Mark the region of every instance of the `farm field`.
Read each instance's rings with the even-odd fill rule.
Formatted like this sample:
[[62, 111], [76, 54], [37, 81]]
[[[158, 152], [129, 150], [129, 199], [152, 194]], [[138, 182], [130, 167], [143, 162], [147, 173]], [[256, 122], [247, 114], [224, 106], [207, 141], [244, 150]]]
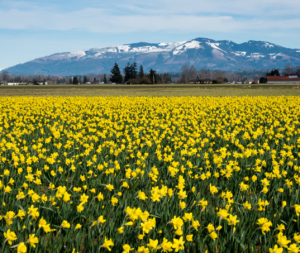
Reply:
[[0, 86], [0, 96], [10, 96], [8, 97], [17, 96], [101, 96], [105, 97], [110, 96], [184, 96], [260, 96], [300, 96], [300, 90], [299, 85], [221, 85], [162, 85], [137, 85], [133, 86], [123, 85], [95, 85], [91, 86], [81, 85], [77, 86], [69, 85], [50, 85], [48, 86]]
[[[300, 252], [300, 199], [299, 195], [300, 177], [300, 96], [283, 96], [281, 89], [270, 89], [271, 94], [281, 90], [281, 95], [252, 97], [237, 93], [234, 97], [184, 97], [185, 91], [181, 89], [181, 97], [112, 97], [109, 92], [105, 97], [97, 97], [98, 93], [112, 90], [101, 90], [93, 91], [92, 97], [72, 97], [69, 93], [62, 97], [24, 97], [0, 97], [0, 246], [1, 252], [132, 252], [146, 253], [155, 252]], [[215, 89], [225, 96], [229, 90]], [[258, 88], [246, 91], [261, 92]], [[1, 94], [9, 90], [0, 89]], [[288, 90], [297, 95], [296, 90]], [[86, 94], [80, 89], [81, 96]]]

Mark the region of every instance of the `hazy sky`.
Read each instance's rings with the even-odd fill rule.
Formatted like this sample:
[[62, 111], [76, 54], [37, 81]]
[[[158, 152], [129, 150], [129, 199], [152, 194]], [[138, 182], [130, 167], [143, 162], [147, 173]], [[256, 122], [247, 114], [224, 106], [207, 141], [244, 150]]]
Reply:
[[287, 47], [294, 48], [300, 48], [300, 0], [250, 0], [246, 1], [236, 0], [154, 0], [148, 1], [126, 0], [112, 0], [108, 1], [96, 0], [34, 0], [30, 1], [12, 0], [0, 0], [0, 69], [8, 67], [40, 57], [56, 53], [81, 50], [98, 47], [113, 46], [138, 42], [177, 42], [202, 37], [218, 40], [230, 40], [240, 43], [250, 40], [258, 40], [267, 41]]

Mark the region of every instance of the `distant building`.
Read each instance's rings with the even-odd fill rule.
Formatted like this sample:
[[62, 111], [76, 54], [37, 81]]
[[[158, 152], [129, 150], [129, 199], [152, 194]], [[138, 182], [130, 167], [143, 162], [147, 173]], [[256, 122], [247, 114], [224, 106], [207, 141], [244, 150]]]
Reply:
[[212, 80], [208, 78], [204, 78], [202, 79], [197, 76], [197, 78], [189, 81], [190, 84], [211, 84], [212, 82]]
[[18, 82], [8, 82], [3, 85], [11, 85], [9, 86], [14, 85], [20, 85], [20, 83]]
[[7, 85], [11, 86], [18, 85], [47, 85], [47, 81], [36, 81], [30, 82], [32, 81], [28, 82], [13, 82], [9, 81], [11, 82], [5, 82], [1, 85]]
[[286, 76], [266, 76], [267, 80], [267, 83], [272, 84], [281, 84], [279, 83], [288, 84], [299, 84], [300, 82], [300, 78], [296, 75], [290, 75]]
[[10, 82], [5, 82], [1, 85], [11, 85], [9, 86], [16, 85], [27, 85], [27, 82], [22, 82], [12, 81], [8, 81]]
[[41, 81], [43, 80], [35, 80], [37, 81], [30, 82], [27, 84], [38, 85], [47, 85], [47, 81], [45, 80]]
[[254, 83], [254, 79], [253, 79], [249, 78], [251, 79], [246, 79], [244, 82], [244, 84], [253, 84]]

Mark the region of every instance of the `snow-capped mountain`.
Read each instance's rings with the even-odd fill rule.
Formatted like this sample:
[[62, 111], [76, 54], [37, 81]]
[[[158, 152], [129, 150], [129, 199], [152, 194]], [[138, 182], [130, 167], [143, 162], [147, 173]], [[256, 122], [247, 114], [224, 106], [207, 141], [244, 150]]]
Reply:
[[96, 48], [72, 52], [59, 53], [43, 57], [21, 64], [8, 68], [10, 74], [19, 74], [70, 75], [108, 73], [116, 61], [122, 69], [128, 62], [137, 62], [138, 66], [142, 63], [146, 72], [151, 68], [161, 72], [174, 72], [179, 71], [184, 64], [195, 65], [197, 69], [204, 67], [212, 69], [234, 70], [239, 69], [261, 69], [282, 68], [289, 63], [293, 65], [300, 65], [300, 49], [290, 49], [272, 43], [259, 41], [250, 41], [239, 44], [227, 40], [217, 41], [210, 39], [202, 38], [193, 39], [193, 40], [171, 43], [150, 43], [142, 42], [113, 47]]

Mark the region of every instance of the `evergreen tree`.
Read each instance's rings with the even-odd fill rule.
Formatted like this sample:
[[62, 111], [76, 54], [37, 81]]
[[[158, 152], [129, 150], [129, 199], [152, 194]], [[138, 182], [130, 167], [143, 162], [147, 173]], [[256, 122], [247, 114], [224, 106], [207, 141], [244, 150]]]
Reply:
[[88, 80], [86, 76], [84, 76], [83, 82], [85, 85], [88, 81]]
[[123, 78], [122, 77], [119, 67], [117, 63], [116, 62], [114, 66], [111, 70], [111, 76], [109, 80], [113, 83], [122, 83]]
[[124, 82], [127, 82], [130, 78], [131, 80], [131, 72], [130, 74], [131, 70], [131, 66], [129, 62], [128, 62], [126, 66], [125, 66], [123, 70], [124, 72]]
[[155, 71], [152, 69], [150, 69], [149, 75], [149, 79], [150, 79], [152, 84], [157, 84], [157, 76], [156, 71]]
[[138, 73], [137, 70], [137, 64], [135, 63], [131, 64], [128, 62], [126, 66], [125, 66], [123, 70], [124, 70], [124, 82], [126, 82], [131, 79], [135, 79], [136, 78]]
[[138, 74], [140, 78], [144, 77], [144, 73], [143, 66], [141, 65], [139, 70], [139, 74]]
[[263, 77], [260, 77], [260, 83], [267, 83], [267, 78]]
[[73, 79], [73, 84], [78, 84], [78, 79], [79, 78], [75, 77]]
[[267, 71], [266, 76], [280, 76], [280, 74], [278, 70], [279, 69], [275, 69], [275, 70], [270, 71], [272, 72], [268, 72]]
[[104, 84], [107, 84], [107, 77], [105, 73], [104, 75], [104, 79], [103, 80]]
[[136, 78], [138, 74], [137, 68], [137, 64], [135, 61], [132, 65], [131, 63], [131, 78], [134, 79]]

